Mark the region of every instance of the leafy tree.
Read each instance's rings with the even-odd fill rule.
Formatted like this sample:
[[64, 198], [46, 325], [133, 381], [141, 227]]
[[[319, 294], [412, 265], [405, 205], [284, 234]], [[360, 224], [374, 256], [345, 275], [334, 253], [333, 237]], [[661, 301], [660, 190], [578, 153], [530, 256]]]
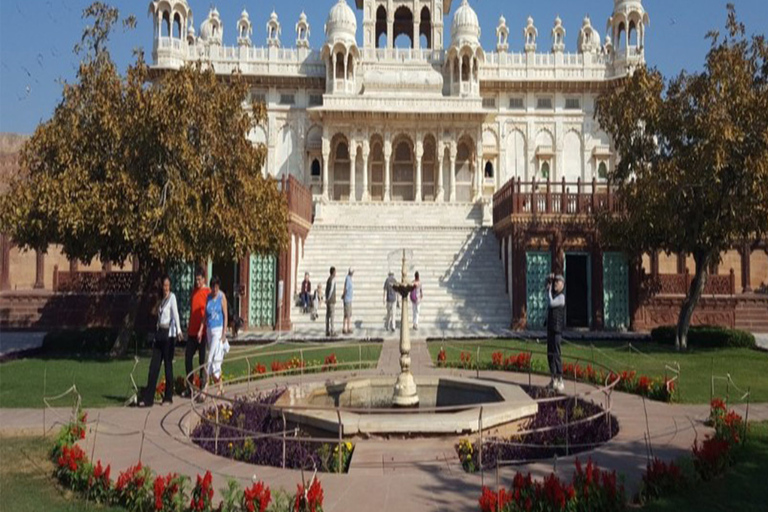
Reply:
[[[247, 133], [266, 118], [263, 104], [244, 107], [249, 88], [238, 74], [221, 80], [209, 66], [199, 63], [161, 74], [150, 69], [139, 51], [134, 62], [122, 76], [109, 56], [107, 40], [120, 15], [116, 9], [96, 1], [82, 15], [93, 20], [75, 50], [83, 57], [74, 83], [64, 85], [63, 96], [51, 119], [41, 124], [24, 147], [21, 155], [22, 173], [12, 179], [8, 193], [0, 199], [0, 224], [19, 246], [45, 251], [49, 244], [58, 244], [69, 258], [84, 261], [95, 258], [120, 264], [132, 255], [139, 258], [141, 271], [134, 288], [136, 293], [144, 290], [152, 272], [176, 262], [240, 258], [252, 253], [272, 253], [284, 246], [287, 238], [287, 206], [275, 182], [261, 175], [266, 151], [249, 143]], [[136, 309], [126, 318], [125, 331], [133, 325]], [[122, 23], [131, 27], [134, 19], [128, 18]]]
[[639, 68], [619, 87], [603, 95], [599, 100], [596, 116], [601, 125], [612, 135], [620, 161], [609, 178], [617, 187], [625, 207], [619, 215], [599, 215], [598, 224], [604, 237], [635, 255], [656, 250], [691, 254], [695, 262], [695, 275], [680, 310], [676, 336], [676, 347], [685, 349], [689, 324], [704, 287], [710, 265], [719, 261], [722, 252], [746, 240], [757, 241], [768, 232], [768, 44], [763, 36], [745, 37], [745, 27], [738, 21], [733, 5], [728, 4], [727, 33], [710, 32], [707, 36], [711, 43], [703, 71], [690, 74], [685, 72], [666, 82], [657, 71]]

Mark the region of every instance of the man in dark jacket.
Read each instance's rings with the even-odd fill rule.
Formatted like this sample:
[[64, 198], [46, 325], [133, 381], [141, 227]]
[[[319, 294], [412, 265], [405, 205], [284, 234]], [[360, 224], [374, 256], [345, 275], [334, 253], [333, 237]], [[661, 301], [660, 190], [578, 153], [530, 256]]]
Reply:
[[547, 282], [548, 305], [547, 328], [547, 346], [549, 367], [552, 378], [550, 387], [558, 391], [564, 390], [564, 383], [562, 377], [562, 369], [561, 350], [562, 334], [565, 324], [565, 296], [563, 292], [564, 288], [564, 279], [562, 275], [551, 275]]

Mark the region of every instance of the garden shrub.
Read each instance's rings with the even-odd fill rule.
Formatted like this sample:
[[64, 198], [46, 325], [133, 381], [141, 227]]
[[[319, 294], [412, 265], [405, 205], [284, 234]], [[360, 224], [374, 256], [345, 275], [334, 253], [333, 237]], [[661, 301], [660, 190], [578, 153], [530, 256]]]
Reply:
[[[709, 348], [719, 348], [723, 347], [740, 348], [755, 348], [756, 344], [754, 336], [748, 332], [736, 329], [731, 329], [719, 326], [693, 326], [689, 329], [688, 338], [688, 345], [692, 347]], [[651, 337], [654, 342], [666, 345], [674, 345], [675, 339], [676, 327], [672, 326], [663, 326], [655, 328], [651, 332]]]

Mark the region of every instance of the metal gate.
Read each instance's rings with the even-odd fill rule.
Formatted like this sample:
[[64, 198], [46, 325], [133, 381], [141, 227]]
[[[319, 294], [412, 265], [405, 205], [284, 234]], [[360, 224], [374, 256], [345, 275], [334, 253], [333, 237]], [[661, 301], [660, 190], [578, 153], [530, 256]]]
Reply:
[[629, 298], [628, 265], [626, 256], [619, 252], [608, 252], [603, 254], [604, 277], [603, 281], [604, 291], [604, 324], [606, 330], [623, 330], [629, 327]]
[[171, 290], [176, 295], [177, 303], [181, 323], [185, 333], [189, 322], [191, 309], [191, 297], [194, 290], [195, 282], [195, 265], [192, 263], [181, 262], [170, 266], [168, 274], [171, 280]]
[[277, 258], [273, 255], [250, 255], [249, 284], [249, 300], [248, 323], [250, 328], [271, 327], [275, 325], [275, 320], [277, 301], [276, 279], [277, 273]]
[[551, 272], [551, 254], [548, 252], [536, 252], [530, 251], [526, 253], [526, 279], [527, 301], [527, 329], [543, 329], [547, 315], [548, 301], [546, 290], [546, 280]]

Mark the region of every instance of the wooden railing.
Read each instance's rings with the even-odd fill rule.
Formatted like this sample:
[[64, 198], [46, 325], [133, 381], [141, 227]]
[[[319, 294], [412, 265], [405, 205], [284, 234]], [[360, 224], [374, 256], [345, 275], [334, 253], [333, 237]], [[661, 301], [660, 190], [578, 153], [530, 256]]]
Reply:
[[306, 187], [297, 179], [293, 176], [283, 177], [280, 182], [281, 189], [286, 196], [288, 205], [289, 213], [295, 214], [300, 218], [310, 223], [312, 222], [312, 195], [310, 190]]
[[[658, 274], [655, 276], [652, 274], [644, 274], [643, 280], [646, 288], [653, 295], [686, 295], [693, 280], [693, 275], [687, 272], [683, 274]], [[735, 295], [736, 291], [736, 286], [734, 270], [732, 268], [728, 275], [709, 275], [702, 293], [705, 295]]]
[[58, 292], [85, 293], [129, 293], [132, 287], [136, 274], [130, 271], [61, 271], [55, 265], [53, 276], [53, 291]]
[[594, 179], [590, 182], [566, 182], [564, 178], [559, 182], [538, 182], [534, 180], [530, 182], [522, 182], [519, 178], [510, 180], [494, 194], [493, 219], [495, 224], [511, 216], [520, 214], [529, 215], [551, 214], [568, 215], [582, 215], [600, 211], [617, 211], [619, 205], [615, 193], [607, 183], [598, 181]]

